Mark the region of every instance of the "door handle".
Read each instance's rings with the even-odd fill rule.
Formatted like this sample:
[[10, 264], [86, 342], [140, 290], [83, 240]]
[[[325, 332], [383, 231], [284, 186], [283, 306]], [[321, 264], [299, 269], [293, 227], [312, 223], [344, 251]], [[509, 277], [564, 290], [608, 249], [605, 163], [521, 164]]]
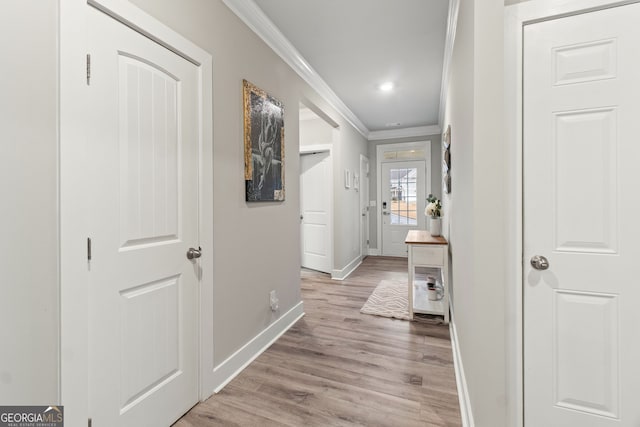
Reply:
[[186, 255], [189, 260], [200, 258], [202, 254], [201, 253], [202, 250], [200, 246], [199, 247], [198, 249], [193, 248], [189, 248]]
[[390, 213], [385, 211], [383, 211], [382, 214], [385, 215], [390, 215]]
[[531, 258], [530, 262], [533, 268], [539, 270], [547, 270], [549, 267], [549, 263], [546, 257], [540, 255], [536, 255]]

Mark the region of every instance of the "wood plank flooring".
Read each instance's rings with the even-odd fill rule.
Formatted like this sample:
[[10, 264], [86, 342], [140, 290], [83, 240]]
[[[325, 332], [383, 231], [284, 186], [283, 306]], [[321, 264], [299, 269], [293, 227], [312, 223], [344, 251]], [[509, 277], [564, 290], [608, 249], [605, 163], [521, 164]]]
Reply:
[[174, 427], [230, 426], [461, 426], [448, 326], [418, 321], [411, 322], [361, 314], [359, 310], [380, 280], [407, 280], [407, 259], [376, 257], [368, 257], [348, 279], [342, 282], [333, 281], [325, 274], [303, 270], [301, 276], [302, 294], [306, 315], [219, 393], [199, 404], [176, 423]]

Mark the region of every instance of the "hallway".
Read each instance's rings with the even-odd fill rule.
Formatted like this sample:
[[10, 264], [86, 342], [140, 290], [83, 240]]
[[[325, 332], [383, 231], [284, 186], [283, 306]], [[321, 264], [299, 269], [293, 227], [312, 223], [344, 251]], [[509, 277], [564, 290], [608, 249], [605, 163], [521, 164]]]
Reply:
[[173, 426], [180, 427], [277, 425], [300, 426], [461, 426], [448, 326], [411, 322], [360, 314], [360, 309], [377, 284], [384, 279], [404, 280], [407, 276], [406, 259], [377, 257], [368, 257], [348, 279], [342, 282], [332, 281], [324, 274], [306, 270], [302, 272], [302, 294], [306, 315], [219, 393], [194, 408]]

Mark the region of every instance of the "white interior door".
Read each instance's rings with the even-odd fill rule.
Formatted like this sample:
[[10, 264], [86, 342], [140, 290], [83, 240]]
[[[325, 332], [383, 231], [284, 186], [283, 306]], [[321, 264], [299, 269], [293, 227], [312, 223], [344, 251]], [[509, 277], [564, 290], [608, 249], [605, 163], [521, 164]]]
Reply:
[[199, 84], [196, 66], [156, 43], [93, 8], [89, 8], [90, 47], [92, 70], [89, 91], [91, 118], [88, 150], [93, 174], [90, 194], [92, 254], [90, 263], [89, 304], [89, 407], [94, 427], [111, 426], [168, 426], [197, 402], [197, 362], [199, 265], [197, 260], [188, 260], [186, 254], [189, 247], [198, 247], [198, 131], [199, 127], [198, 110]]
[[425, 161], [383, 162], [381, 169], [381, 192], [382, 198], [380, 202], [382, 215], [382, 255], [407, 257], [407, 246], [404, 242], [408, 231], [412, 229], [424, 229], [425, 223], [424, 211], [426, 202], [425, 187]]
[[[640, 98], [638, 42], [640, 38], [640, 5], [633, 4], [525, 26], [524, 69], [524, 341], [525, 426], [541, 426], [592, 427], [640, 425], [640, 336], [637, 329], [640, 324], [638, 273], [640, 222], [640, 199], [638, 195], [640, 148]], [[548, 270], [537, 270], [528, 262], [535, 254], [548, 258]]]
[[364, 257], [368, 255], [369, 249], [369, 217], [370, 213], [369, 204], [369, 170], [370, 166], [368, 157], [362, 156], [360, 158], [360, 172], [359, 176], [360, 182], [360, 186], [359, 190], [360, 198], [361, 226], [361, 256]]
[[311, 154], [301, 154], [301, 187], [301, 259], [302, 267], [328, 273], [332, 271], [331, 224], [331, 186], [333, 182], [331, 170], [331, 156], [328, 151]]

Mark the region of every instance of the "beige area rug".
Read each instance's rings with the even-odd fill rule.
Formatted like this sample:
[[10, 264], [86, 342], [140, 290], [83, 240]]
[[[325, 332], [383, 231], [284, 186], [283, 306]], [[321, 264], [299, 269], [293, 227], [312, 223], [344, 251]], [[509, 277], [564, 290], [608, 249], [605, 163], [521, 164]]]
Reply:
[[360, 311], [361, 313], [393, 318], [404, 320], [410, 320], [408, 309], [407, 283], [405, 282], [382, 280], [378, 286], [374, 290]]

